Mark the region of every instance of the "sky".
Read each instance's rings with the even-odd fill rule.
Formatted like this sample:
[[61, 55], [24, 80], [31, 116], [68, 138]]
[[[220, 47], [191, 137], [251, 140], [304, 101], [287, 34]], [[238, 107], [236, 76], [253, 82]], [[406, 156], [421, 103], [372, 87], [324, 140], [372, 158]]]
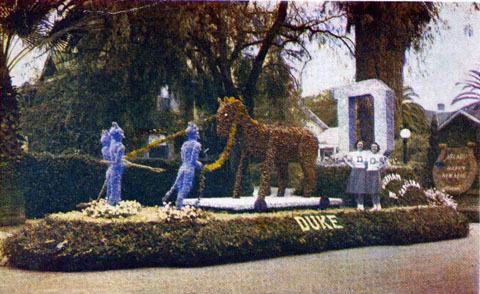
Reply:
[[[454, 111], [469, 102], [451, 105], [452, 99], [461, 92], [462, 86], [455, 83], [465, 81], [468, 77], [468, 71], [474, 69], [480, 69], [480, 11], [471, 12], [471, 3], [458, 3], [457, 8], [451, 3], [443, 3], [444, 7], [440, 10], [440, 18], [444, 20], [446, 24], [440, 25], [440, 31], [435, 37], [434, 43], [422, 53], [408, 51], [406, 55], [406, 63], [404, 67], [404, 85], [412, 87], [418, 97], [413, 100], [429, 110], [437, 110], [437, 103], [444, 103], [446, 111]], [[305, 67], [301, 80], [302, 88], [302, 96], [312, 96], [318, 94], [323, 90], [341, 86], [354, 82], [355, 70], [355, 61], [346, 48], [338, 47], [334, 48], [325, 46], [320, 49], [315, 49], [311, 46], [314, 57]], [[471, 37], [467, 32], [471, 32]]]
[[[467, 80], [469, 70], [480, 69], [480, 11], [472, 11], [470, 2], [463, 2], [456, 5], [452, 3], [443, 3], [443, 7], [440, 12], [440, 18], [446, 22], [440, 25], [440, 32], [435, 37], [433, 44], [423, 52], [408, 51], [406, 55], [406, 63], [404, 67], [404, 85], [412, 87], [419, 96], [414, 100], [428, 110], [437, 110], [437, 103], [444, 103], [446, 111], [454, 111], [466, 103], [451, 104], [452, 99], [461, 92], [462, 87], [455, 83]], [[324, 46], [319, 49], [317, 44], [312, 44], [308, 47], [313, 57], [305, 66], [300, 79], [302, 90], [302, 96], [312, 96], [318, 94], [324, 90], [348, 84], [354, 82], [355, 68], [355, 61], [346, 48], [338, 46], [334, 47]], [[27, 81], [35, 79], [41, 70], [46, 55], [35, 51], [31, 56], [18, 64], [12, 71], [12, 82], [18, 87]]]

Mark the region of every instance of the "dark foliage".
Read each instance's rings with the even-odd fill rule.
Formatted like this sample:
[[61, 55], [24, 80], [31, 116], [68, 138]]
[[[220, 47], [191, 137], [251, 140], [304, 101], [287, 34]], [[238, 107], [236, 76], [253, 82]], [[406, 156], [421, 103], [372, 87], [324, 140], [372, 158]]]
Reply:
[[[28, 218], [42, 217], [49, 213], [70, 211], [75, 209], [78, 203], [87, 202], [91, 199], [96, 199], [105, 179], [106, 166], [99, 163], [98, 159], [85, 155], [74, 155], [56, 156], [49, 154], [30, 154], [25, 156], [21, 164], [20, 175], [24, 192], [26, 213]], [[144, 160], [135, 160], [135, 162], [155, 167], [166, 168], [165, 172], [158, 174], [136, 168], [128, 168], [124, 173], [122, 185], [122, 200], [136, 200], [145, 205], [157, 205], [161, 203], [161, 198], [169, 188], [175, 179], [178, 163], [154, 159]]]
[[[26, 215], [29, 218], [41, 218], [46, 214], [58, 212], [66, 212], [76, 209], [76, 205], [96, 198], [103, 184], [105, 177], [106, 166], [99, 163], [99, 159], [86, 155], [73, 154], [58, 156], [45, 153], [37, 153], [33, 154], [26, 154], [16, 170], [24, 195]], [[128, 168], [123, 175], [122, 186], [122, 200], [136, 200], [147, 206], [160, 205], [162, 198], [174, 182], [179, 165], [178, 161], [167, 161], [160, 159], [136, 159], [135, 163], [166, 169], [162, 174], [154, 173], [147, 170], [136, 168]], [[327, 168], [318, 168], [317, 173], [316, 196], [342, 198], [347, 205], [354, 203], [352, 195], [344, 194], [349, 175], [349, 168]], [[226, 183], [234, 180], [227, 178], [224, 168], [210, 173], [206, 173], [205, 186], [202, 197], [228, 197], [232, 196], [232, 191]], [[385, 172], [395, 172], [401, 175], [403, 179], [416, 179], [413, 169], [390, 169]], [[198, 198], [199, 182], [199, 173], [197, 171], [192, 191], [188, 198]], [[388, 198], [388, 194], [384, 193], [381, 201], [388, 206], [397, 205]], [[242, 196], [252, 193], [244, 184]], [[401, 205], [409, 205], [408, 201]], [[5, 174], [12, 174], [12, 172], [5, 172]]]
[[439, 146], [438, 147], [439, 141], [439, 134], [438, 129], [437, 118], [435, 114], [432, 120], [430, 128], [429, 145], [427, 156], [426, 168], [429, 172], [427, 178], [430, 185], [432, 186], [434, 185], [432, 172], [433, 172], [434, 165], [440, 153]]
[[[353, 195], [345, 193], [349, 178], [350, 172], [350, 168], [346, 167], [321, 167], [317, 169], [317, 181], [315, 195], [326, 197], [342, 198], [345, 205], [352, 206], [356, 203]], [[418, 180], [415, 171], [409, 168], [389, 168], [383, 173], [382, 177], [389, 173], [397, 173], [404, 179]], [[388, 197], [388, 193], [382, 193], [381, 196], [382, 206], [385, 202], [389, 207], [394, 204]], [[404, 205], [414, 205], [407, 203], [401, 203]], [[366, 204], [369, 204], [368, 199], [366, 199]]]

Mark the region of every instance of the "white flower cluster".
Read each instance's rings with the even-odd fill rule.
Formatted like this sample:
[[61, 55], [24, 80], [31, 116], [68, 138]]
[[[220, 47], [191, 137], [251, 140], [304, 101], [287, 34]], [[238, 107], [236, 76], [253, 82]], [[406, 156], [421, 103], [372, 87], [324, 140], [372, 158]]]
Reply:
[[388, 191], [389, 193], [389, 197], [394, 199], [398, 199], [397, 195], [394, 193], [390, 191]]
[[393, 174], [389, 174], [385, 176], [382, 180], [382, 189], [386, 189], [387, 186], [390, 182], [395, 181], [402, 181], [402, 179], [400, 175], [395, 173]]
[[199, 208], [192, 206], [184, 206], [181, 210], [177, 210], [175, 207], [171, 207], [169, 203], [158, 209], [158, 217], [162, 220], [166, 222], [179, 221], [184, 221], [204, 219], [205, 221], [207, 218], [207, 213], [203, 210]]
[[441, 206], [445, 206], [450, 207], [456, 209], [458, 204], [454, 201], [452, 196], [448, 194], [434, 188], [433, 188], [426, 191], [425, 190], [425, 195], [430, 204], [430, 205]]
[[399, 193], [400, 196], [403, 197], [407, 191], [409, 189], [414, 187], [419, 189], [423, 189], [422, 188], [419, 183], [413, 180], [407, 180], [403, 185], [400, 190]]
[[138, 214], [141, 210], [141, 204], [138, 202], [133, 200], [131, 201], [120, 201], [114, 206], [109, 205], [103, 198], [98, 201], [92, 201], [90, 206], [81, 211], [85, 215], [96, 218], [113, 218], [124, 217]]
[[431, 205], [452, 207], [456, 210], [457, 204], [451, 196], [441, 191], [434, 188], [424, 191], [420, 184], [413, 180], [408, 180], [404, 181], [402, 186], [398, 192], [393, 192], [386, 189], [389, 183], [393, 181], [397, 181], [402, 182], [403, 180], [399, 174], [393, 173], [385, 176], [382, 180], [382, 189], [387, 190], [389, 198], [397, 200], [401, 197], [405, 197], [408, 190], [412, 188], [416, 188], [422, 191], [430, 206]]

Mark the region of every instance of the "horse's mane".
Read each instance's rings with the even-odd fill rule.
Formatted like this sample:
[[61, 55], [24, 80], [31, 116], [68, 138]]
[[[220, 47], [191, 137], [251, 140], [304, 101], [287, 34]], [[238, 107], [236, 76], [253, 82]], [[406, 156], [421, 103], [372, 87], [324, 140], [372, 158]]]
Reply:
[[257, 124], [259, 123], [251, 117], [248, 112], [246, 107], [241, 99], [239, 99], [232, 97], [225, 97], [223, 101], [223, 103], [228, 103], [235, 104], [237, 105], [236, 110], [238, 112], [240, 112], [240, 114], [244, 114], [248, 119], [250, 123]]

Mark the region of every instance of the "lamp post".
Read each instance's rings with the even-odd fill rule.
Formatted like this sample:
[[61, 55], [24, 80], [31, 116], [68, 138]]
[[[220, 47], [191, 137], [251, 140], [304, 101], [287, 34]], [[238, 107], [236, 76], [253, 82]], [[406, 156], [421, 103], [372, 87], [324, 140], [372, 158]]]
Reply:
[[405, 128], [400, 131], [400, 135], [403, 140], [403, 163], [406, 164], [407, 162], [407, 141], [410, 136], [411, 136], [411, 132], [409, 129]]

